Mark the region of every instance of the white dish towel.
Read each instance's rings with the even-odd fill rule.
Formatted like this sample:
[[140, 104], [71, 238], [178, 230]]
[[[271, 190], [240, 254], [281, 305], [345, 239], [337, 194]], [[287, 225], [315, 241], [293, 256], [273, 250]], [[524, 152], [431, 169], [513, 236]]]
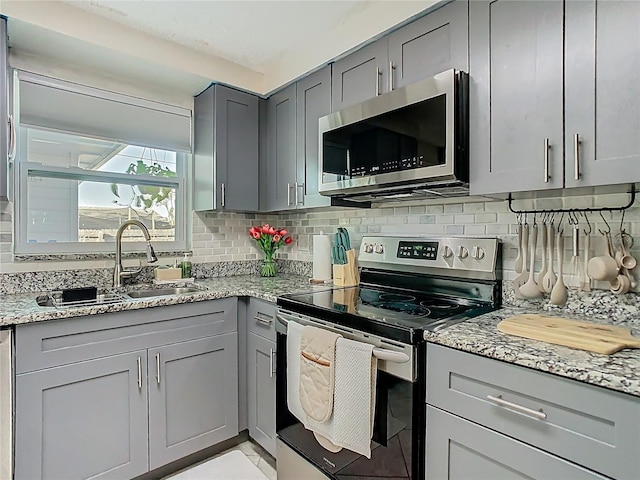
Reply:
[[289, 409], [303, 424], [306, 428], [324, 437], [320, 442], [326, 448], [324, 440], [328, 440], [337, 447], [343, 447], [370, 458], [375, 406], [375, 397], [377, 362], [372, 352], [372, 345], [341, 338], [337, 340], [336, 349], [333, 416], [326, 422], [321, 424], [308, 417], [301, 406], [299, 394], [300, 368], [300, 343], [303, 326], [289, 320], [287, 335], [287, 401]]

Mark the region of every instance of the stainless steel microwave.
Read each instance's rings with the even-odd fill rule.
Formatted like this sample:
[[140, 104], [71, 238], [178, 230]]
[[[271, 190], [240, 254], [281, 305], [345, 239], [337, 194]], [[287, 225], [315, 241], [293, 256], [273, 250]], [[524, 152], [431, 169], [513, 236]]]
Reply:
[[468, 195], [468, 75], [463, 72], [448, 70], [432, 77], [381, 95], [362, 103], [319, 118], [319, 189], [321, 194], [353, 200], [370, 201], [390, 199]]

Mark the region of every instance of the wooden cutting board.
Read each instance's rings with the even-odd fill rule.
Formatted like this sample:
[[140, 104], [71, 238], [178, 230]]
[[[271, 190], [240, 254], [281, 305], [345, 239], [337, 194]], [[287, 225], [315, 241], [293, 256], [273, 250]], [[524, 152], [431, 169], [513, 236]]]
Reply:
[[640, 348], [640, 339], [632, 336], [629, 328], [599, 324], [537, 314], [520, 314], [506, 319], [500, 322], [497, 327], [499, 331], [509, 334], [603, 354], [610, 354], [626, 348]]

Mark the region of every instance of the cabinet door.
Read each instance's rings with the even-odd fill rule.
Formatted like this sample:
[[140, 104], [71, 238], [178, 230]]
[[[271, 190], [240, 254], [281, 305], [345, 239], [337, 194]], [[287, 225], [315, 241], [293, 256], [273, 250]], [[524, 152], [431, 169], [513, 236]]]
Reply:
[[220, 85], [214, 85], [196, 97], [194, 101], [195, 120], [194, 127], [194, 210], [213, 210], [258, 211], [258, 97]]
[[327, 66], [321, 70], [297, 82], [297, 176], [298, 180], [297, 187], [299, 191], [294, 195], [299, 207], [313, 207], [330, 205], [330, 198], [319, 194], [319, 127], [318, 122], [319, 118], [331, 113], [331, 67]]
[[7, 60], [8, 52], [7, 41], [6, 18], [0, 16], [0, 200], [6, 200], [8, 197], [8, 168], [9, 132], [7, 128], [8, 110], [8, 83]]
[[388, 41], [385, 37], [373, 43], [334, 63], [332, 78], [332, 111], [336, 111], [375, 97], [380, 94], [388, 91]]
[[224, 210], [247, 211], [258, 211], [258, 97], [220, 85], [216, 85], [216, 154], [217, 172], [219, 180], [216, 186], [220, 199], [220, 205]]
[[267, 104], [267, 161], [261, 173], [264, 179], [263, 185], [266, 190], [265, 204], [262, 210], [283, 210], [295, 208], [296, 170], [296, 85], [293, 84], [270, 97]]
[[[586, 186], [640, 182], [640, 3], [636, 1], [598, 1], [584, 2], [566, 2], [566, 40], [565, 69], [566, 83], [565, 97], [566, 105], [566, 186]], [[576, 152], [576, 135], [579, 141]]]
[[276, 446], [276, 434], [275, 417], [276, 413], [275, 398], [275, 367], [276, 343], [265, 339], [253, 333], [249, 333], [247, 346], [248, 356], [248, 374], [247, 378], [248, 384], [248, 412], [249, 434], [255, 440], [272, 455], [275, 456]]
[[591, 471], [471, 422], [428, 405], [427, 412], [426, 456], [426, 478], [455, 480], [496, 479], [561, 479], [565, 480], [578, 479], [602, 479], [606, 478]]
[[498, 0], [492, 2], [470, 1], [469, 47], [470, 51], [470, 194], [491, 194], [563, 187], [563, 3], [559, 1], [542, 2]]
[[389, 45], [389, 64], [386, 68], [390, 69], [389, 89], [399, 88], [447, 70], [453, 68], [464, 71], [468, 71], [468, 1], [458, 0], [447, 5], [415, 21], [391, 34], [388, 39]]
[[16, 376], [15, 479], [115, 479], [132, 478], [148, 471], [148, 431], [146, 365], [146, 352], [139, 351], [37, 371]]
[[155, 468], [230, 438], [238, 435], [238, 383], [237, 332], [180, 343], [148, 350], [149, 376], [149, 461], [151, 470]]

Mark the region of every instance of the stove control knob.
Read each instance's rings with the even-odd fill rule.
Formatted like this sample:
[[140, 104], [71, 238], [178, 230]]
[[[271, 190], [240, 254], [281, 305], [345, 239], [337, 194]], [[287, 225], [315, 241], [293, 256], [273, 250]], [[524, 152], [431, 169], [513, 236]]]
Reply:
[[374, 250], [376, 254], [380, 254], [384, 253], [384, 246], [381, 244], [376, 244], [374, 248]]
[[453, 251], [449, 245], [445, 245], [443, 251], [443, 257], [445, 258], [449, 258], [453, 256]]
[[474, 246], [472, 250], [472, 258], [476, 259], [477, 260], [482, 260], [485, 256], [485, 250], [478, 246]]
[[372, 244], [366, 244], [365, 243], [364, 248], [365, 253], [373, 253], [374, 248]]
[[458, 247], [457, 256], [460, 259], [468, 258], [469, 252], [467, 248], [463, 246], [460, 246]]

